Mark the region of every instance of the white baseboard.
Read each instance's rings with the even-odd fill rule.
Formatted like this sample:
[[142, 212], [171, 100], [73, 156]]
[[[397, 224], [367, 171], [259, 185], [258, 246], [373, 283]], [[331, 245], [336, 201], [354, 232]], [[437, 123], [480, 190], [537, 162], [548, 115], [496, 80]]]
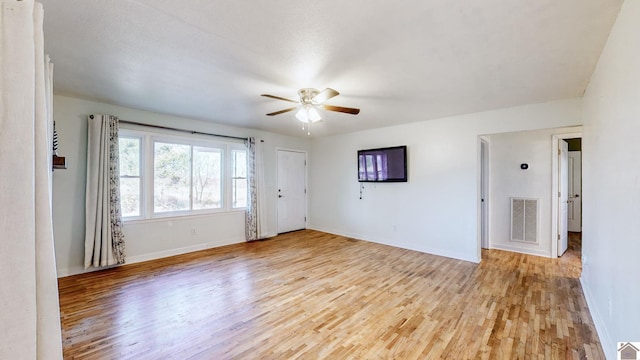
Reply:
[[381, 239], [376, 239], [359, 234], [344, 232], [339, 230], [331, 229], [311, 225], [306, 228], [337, 235], [356, 239], [389, 246], [425, 253], [433, 255], [441, 256], [459, 260], [467, 261], [477, 263], [481, 261], [475, 256], [468, 256], [468, 254], [460, 253], [442, 249], [430, 248], [421, 248], [394, 243]]
[[168, 257], [202, 250], [234, 244], [241, 243], [245, 241], [243, 237], [242, 239], [226, 239], [222, 241], [211, 242], [209, 243], [198, 244], [180, 248], [170, 249], [158, 252], [153, 253], [127, 257], [127, 264], [131, 264]]
[[[245, 242], [244, 238], [239, 239], [227, 239], [220, 241], [220, 240], [213, 242], [198, 244], [185, 247], [165, 250], [157, 252], [132, 256], [127, 256], [125, 265], [131, 264], [173, 256], [203, 250], [239, 243]], [[58, 278], [105, 269], [106, 268], [90, 268], [86, 270], [82, 266], [63, 269], [58, 269]]]
[[597, 308], [590, 288], [583, 278], [585, 277], [580, 277], [580, 281], [587, 304], [590, 313], [593, 321], [604, 352], [607, 359], [617, 359], [617, 343], [612, 341], [605, 325], [602, 317]]
[[508, 251], [521, 253], [531, 255], [545, 257], [550, 258], [551, 254], [545, 251], [539, 250], [530, 249], [512, 245], [504, 244], [497, 244], [493, 243], [489, 245], [491, 249], [503, 250]]
[[268, 234], [263, 234], [261, 238], [260, 239], [262, 240], [277, 236], [279, 234], [275, 233], [266, 233]]
[[78, 274], [87, 272], [91, 272], [99, 270], [101, 270], [101, 268], [90, 268], [86, 270], [85, 270], [83, 266], [75, 266], [77, 267], [72, 267], [60, 269], [57, 269], [57, 277], [60, 278]]

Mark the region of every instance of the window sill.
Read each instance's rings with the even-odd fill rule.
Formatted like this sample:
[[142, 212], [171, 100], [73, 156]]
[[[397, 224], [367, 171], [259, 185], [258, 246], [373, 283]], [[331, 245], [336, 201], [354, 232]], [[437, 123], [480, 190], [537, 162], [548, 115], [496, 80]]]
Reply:
[[160, 222], [175, 221], [181, 221], [199, 218], [212, 217], [226, 216], [230, 216], [237, 215], [241, 213], [245, 213], [246, 207], [241, 209], [237, 209], [226, 211], [208, 212], [204, 213], [190, 214], [175, 214], [163, 216], [158, 216], [150, 218], [123, 219], [123, 224], [139, 224]]

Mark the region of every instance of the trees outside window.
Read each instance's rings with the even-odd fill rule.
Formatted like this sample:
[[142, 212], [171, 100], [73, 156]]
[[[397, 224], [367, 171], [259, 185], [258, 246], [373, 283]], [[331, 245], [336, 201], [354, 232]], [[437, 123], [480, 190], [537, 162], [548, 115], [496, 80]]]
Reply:
[[123, 217], [138, 217], [142, 215], [142, 208], [141, 187], [142, 183], [141, 168], [141, 147], [142, 139], [139, 137], [121, 137], [119, 139], [119, 160], [120, 181], [121, 203], [121, 211]]
[[220, 208], [222, 205], [222, 170], [221, 166], [222, 160], [222, 151], [219, 149], [200, 147], [193, 147], [193, 157], [193, 209], [207, 209]]
[[247, 198], [248, 194], [247, 183], [247, 155], [246, 150], [232, 150], [232, 208], [243, 208], [247, 206]]

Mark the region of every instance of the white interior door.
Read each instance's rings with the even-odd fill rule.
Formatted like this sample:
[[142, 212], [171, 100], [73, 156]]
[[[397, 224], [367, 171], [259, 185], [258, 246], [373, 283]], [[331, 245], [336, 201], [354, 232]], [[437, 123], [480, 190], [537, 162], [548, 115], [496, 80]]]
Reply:
[[277, 211], [278, 233], [282, 233], [306, 228], [306, 154], [302, 152], [279, 150], [277, 152], [277, 187], [278, 204]]
[[481, 247], [486, 249], [490, 248], [488, 232], [488, 193], [489, 171], [488, 143], [484, 140], [481, 140]]
[[568, 154], [568, 231], [573, 232], [581, 232], [581, 162], [581, 151], [570, 151]]
[[558, 256], [560, 256], [568, 249], [568, 167], [568, 143], [563, 140], [559, 140], [559, 170], [558, 187], [559, 191], [558, 212]]

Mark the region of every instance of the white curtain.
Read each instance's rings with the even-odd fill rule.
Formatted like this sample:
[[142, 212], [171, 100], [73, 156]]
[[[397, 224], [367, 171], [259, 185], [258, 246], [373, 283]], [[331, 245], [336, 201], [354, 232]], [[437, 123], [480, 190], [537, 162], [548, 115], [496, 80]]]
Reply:
[[268, 234], [266, 216], [264, 171], [263, 148], [263, 142], [252, 137], [245, 142], [247, 150], [248, 168], [247, 174], [248, 182], [248, 207], [246, 213], [246, 240], [249, 241], [265, 238]]
[[122, 232], [122, 223], [120, 203], [119, 170], [118, 117], [108, 115], [89, 115], [88, 122], [87, 166], [86, 195], [86, 220], [85, 243], [85, 269], [91, 267], [101, 267], [125, 263], [124, 236]]
[[51, 210], [52, 186], [52, 65], [44, 53], [43, 12], [42, 5], [31, 0], [0, 0], [0, 173], [2, 177], [0, 184], [0, 271], [0, 321], [2, 332], [0, 344], [0, 359], [62, 359], [60, 320]]

